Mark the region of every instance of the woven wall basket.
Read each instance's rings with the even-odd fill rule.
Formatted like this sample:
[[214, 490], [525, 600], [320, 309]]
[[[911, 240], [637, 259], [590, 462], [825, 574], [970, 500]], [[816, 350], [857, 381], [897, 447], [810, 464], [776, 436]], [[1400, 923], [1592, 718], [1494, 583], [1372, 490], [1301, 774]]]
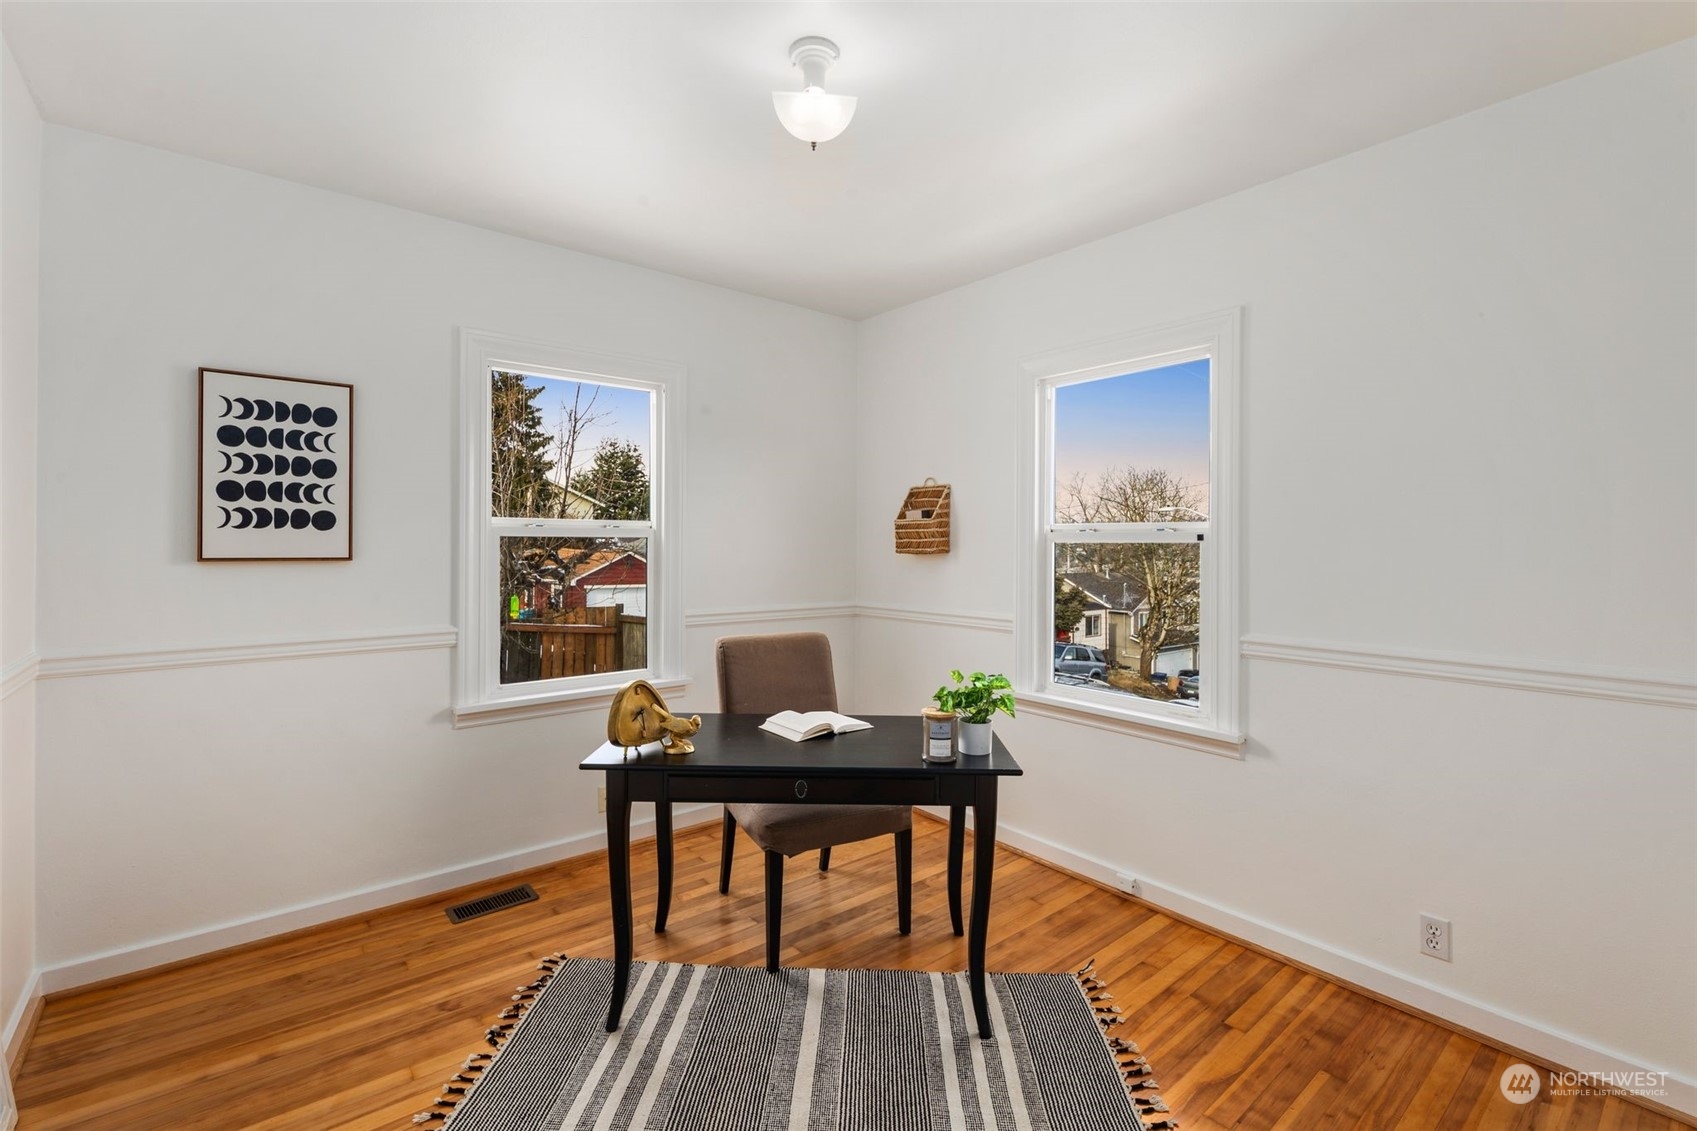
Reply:
[[896, 553], [928, 555], [949, 553], [950, 548], [950, 509], [951, 489], [949, 484], [938, 484], [929, 477], [924, 484], [909, 489], [894, 521]]

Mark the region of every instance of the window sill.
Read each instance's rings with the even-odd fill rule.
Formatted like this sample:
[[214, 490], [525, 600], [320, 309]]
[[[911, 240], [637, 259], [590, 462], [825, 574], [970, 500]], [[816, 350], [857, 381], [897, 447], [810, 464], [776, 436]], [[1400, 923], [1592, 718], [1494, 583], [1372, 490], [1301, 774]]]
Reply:
[[1051, 694], [1035, 692], [1016, 692], [1016, 701], [1019, 707], [1039, 716], [1148, 739], [1237, 760], [1244, 759], [1243, 748], [1248, 736], [1240, 732], [1081, 703], [1076, 700]]
[[[526, 720], [541, 717], [609, 709], [614, 696], [625, 684], [616, 687], [602, 686], [480, 702], [455, 706], [452, 711], [453, 726], [457, 729]], [[667, 679], [649, 680], [658, 691], [669, 692], [687, 688], [692, 681], [686, 675]]]

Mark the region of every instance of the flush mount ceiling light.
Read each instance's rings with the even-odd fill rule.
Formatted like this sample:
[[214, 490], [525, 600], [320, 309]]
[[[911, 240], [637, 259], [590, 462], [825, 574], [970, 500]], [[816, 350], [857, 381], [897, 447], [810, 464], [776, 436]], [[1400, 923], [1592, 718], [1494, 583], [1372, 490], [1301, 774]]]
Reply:
[[834, 43], [821, 37], [807, 36], [795, 41], [790, 48], [790, 62], [802, 70], [805, 82], [801, 92], [773, 92], [773, 101], [778, 118], [789, 133], [801, 140], [808, 141], [816, 151], [819, 142], [833, 140], [847, 127], [855, 111], [857, 99], [851, 96], [829, 94], [822, 88], [825, 73], [841, 54]]

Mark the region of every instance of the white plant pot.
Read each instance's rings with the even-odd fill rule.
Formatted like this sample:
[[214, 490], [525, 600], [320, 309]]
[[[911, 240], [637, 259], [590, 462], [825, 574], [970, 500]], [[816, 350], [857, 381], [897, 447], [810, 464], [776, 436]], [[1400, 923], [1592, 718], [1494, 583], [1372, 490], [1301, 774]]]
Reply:
[[971, 756], [988, 756], [992, 750], [992, 722], [974, 723], [961, 721], [959, 725], [960, 733], [959, 750], [962, 755]]

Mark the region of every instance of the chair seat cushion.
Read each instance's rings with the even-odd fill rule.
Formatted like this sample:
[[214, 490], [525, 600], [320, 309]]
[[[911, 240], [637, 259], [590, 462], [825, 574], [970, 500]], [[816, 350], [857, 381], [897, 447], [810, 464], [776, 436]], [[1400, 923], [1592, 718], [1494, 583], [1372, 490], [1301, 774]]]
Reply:
[[763, 851], [774, 851], [787, 856], [910, 829], [912, 824], [911, 806], [830, 805], [822, 804], [759, 804], [737, 803], [726, 806], [734, 819]]

